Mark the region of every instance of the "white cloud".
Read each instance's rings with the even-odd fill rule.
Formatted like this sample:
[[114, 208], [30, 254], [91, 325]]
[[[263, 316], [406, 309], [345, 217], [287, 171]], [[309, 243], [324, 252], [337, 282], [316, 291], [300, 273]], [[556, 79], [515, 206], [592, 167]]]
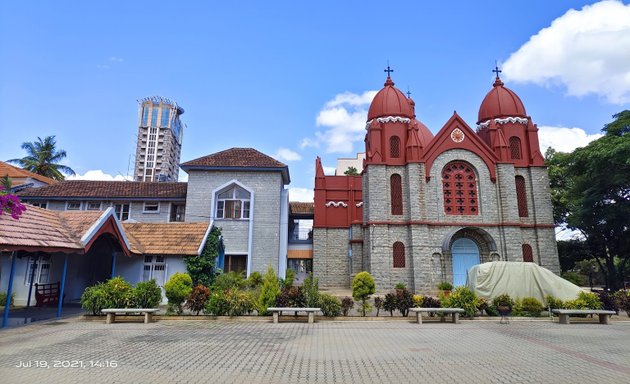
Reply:
[[585, 146], [592, 141], [604, 136], [601, 134], [587, 134], [583, 129], [579, 128], [554, 127], [550, 126], [538, 126], [539, 130], [538, 135], [541, 149], [543, 156], [549, 146], [560, 152], [571, 152], [576, 148]]
[[65, 179], [70, 180], [90, 180], [113, 181], [121, 181], [128, 180], [128, 181], [132, 180], [132, 176], [128, 176], [118, 175], [114, 176], [105, 173], [101, 170], [89, 170], [83, 175], [78, 174], [74, 176], [69, 176]]
[[584, 6], [581, 10], [569, 10], [562, 16], [554, 20], [550, 26], [541, 30], [509, 57], [503, 66], [505, 78], [517, 82], [530, 82], [545, 86], [561, 85], [565, 87], [567, 94], [573, 96], [598, 95], [615, 104], [630, 103], [630, 15], [630, 4], [626, 5], [618, 1], [602, 1], [591, 5]]
[[315, 133], [315, 138], [306, 138], [302, 140], [300, 147], [319, 147], [320, 143], [324, 145], [327, 153], [351, 153], [353, 150], [353, 143], [363, 141], [365, 133], [365, 125], [367, 118], [367, 110], [377, 91], [371, 90], [358, 94], [347, 92], [337, 94], [333, 99], [328, 101], [320, 111], [316, 119], [316, 125], [324, 130]]
[[97, 65], [97, 68], [100, 69], [106, 70], [110, 69], [110, 66], [108, 65]]
[[314, 202], [314, 190], [306, 188], [289, 188], [289, 201], [310, 202]]
[[301, 155], [289, 149], [283, 148], [279, 148], [278, 150], [273, 157], [282, 161], [297, 161], [301, 160]]
[[113, 56], [108, 59], [111, 63], [112, 62], [118, 63], [123, 62], [123, 59], [118, 57]]

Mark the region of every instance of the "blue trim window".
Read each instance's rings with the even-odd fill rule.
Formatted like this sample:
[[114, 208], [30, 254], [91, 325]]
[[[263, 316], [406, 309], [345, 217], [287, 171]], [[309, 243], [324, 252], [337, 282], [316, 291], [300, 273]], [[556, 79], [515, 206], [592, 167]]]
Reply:
[[219, 193], [217, 196], [216, 219], [247, 219], [250, 215], [250, 193], [238, 186], [234, 186]]
[[157, 127], [158, 115], [158, 113], [159, 109], [157, 105], [153, 105], [152, 109], [151, 124], [152, 127]]
[[148, 125], [149, 110], [150, 108], [146, 106], [144, 106], [142, 111], [142, 115], [141, 126], [143, 127], [147, 127]]
[[162, 108], [161, 115], [161, 122], [160, 126], [163, 127], [168, 127], [169, 123], [169, 112], [170, 112], [168, 108]]

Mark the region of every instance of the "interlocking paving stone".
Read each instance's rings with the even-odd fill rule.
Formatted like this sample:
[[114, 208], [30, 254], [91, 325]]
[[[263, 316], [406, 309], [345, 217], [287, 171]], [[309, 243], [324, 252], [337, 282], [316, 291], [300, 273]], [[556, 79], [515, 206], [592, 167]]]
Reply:
[[[514, 383], [567, 383], [595, 381], [599, 383], [630, 383], [630, 322], [615, 322], [611, 325], [587, 324], [562, 325], [549, 322], [512, 322], [508, 325], [478, 321], [464, 321], [457, 325], [449, 323], [413, 323], [409, 321], [341, 322], [320, 321], [314, 324], [287, 322], [275, 324], [269, 322], [163, 321], [149, 324], [66, 321], [36, 324], [0, 332], [0, 383], [44, 382], [49, 383], [126, 383], [130, 382], [189, 383], [219, 382], [224, 383], [358, 383], [421, 382]], [[65, 364], [69, 361], [80, 361], [84, 368], [16, 368], [17, 363], [37, 362]], [[117, 362], [117, 367], [90, 367], [91, 362]]]

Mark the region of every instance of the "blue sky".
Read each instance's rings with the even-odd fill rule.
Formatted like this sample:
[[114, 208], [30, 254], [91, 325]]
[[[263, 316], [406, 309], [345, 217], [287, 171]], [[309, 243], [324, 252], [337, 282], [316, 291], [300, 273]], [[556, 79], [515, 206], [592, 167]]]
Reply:
[[541, 143], [569, 150], [594, 138], [615, 112], [630, 108], [630, 7], [627, 2], [557, 1], [453, 1], [445, 2], [405, 1], [229, 2], [141, 2], [119, 1], [95, 2], [61, 0], [45, 2], [6, 2], [0, 15], [0, 160], [24, 156], [20, 143], [55, 134], [59, 146], [68, 152], [66, 163], [81, 175], [96, 170], [112, 176], [127, 174], [130, 156], [135, 152], [138, 114], [136, 100], [156, 94], [176, 101], [185, 109], [182, 162], [232, 147], [253, 147], [290, 165], [292, 200], [308, 200], [313, 186], [315, 156], [321, 156], [325, 167], [335, 167], [337, 157], [349, 157], [362, 150], [365, 118], [371, 96], [383, 85], [388, 60], [395, 72], [391, 76], [402, 91], [411, 90], [418, 116], [435, 134], [456, 110], [474, 129], [479, 105], [492, 84], [494, 62], [498, 60], [506, 86], [518, 93], [533, 121], [541, 127]]

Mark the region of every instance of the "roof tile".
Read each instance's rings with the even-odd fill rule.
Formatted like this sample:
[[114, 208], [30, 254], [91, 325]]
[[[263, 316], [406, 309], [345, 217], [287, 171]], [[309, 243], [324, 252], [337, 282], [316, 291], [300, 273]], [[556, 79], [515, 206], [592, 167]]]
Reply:
[[187, 191], [187, 183], [183, 182], [142, 182], [120, 181], [97, 181], [75, 180], [68, 180], [51, 185], [38, 188], [29, 188], [17, 193], [21, 197], [71, 197], [94, 198], [176, 198], [185, 199]]
[[198, 158], [181, 164], [182, 167], [247, 167], [270, 168], [285, 168], [287, 165], [278, 161], [273, 158], [258, 151], [252, 148], [231, 148], [226, 150]]
[[191, 223], [183, 223], [123, 223], [123, 227], [132, 244], [132, 251], [141, 249], [142, 253], [157, 255], [196, 255], [201, 244], [208, 229], [209, 223], [205, 222]]

